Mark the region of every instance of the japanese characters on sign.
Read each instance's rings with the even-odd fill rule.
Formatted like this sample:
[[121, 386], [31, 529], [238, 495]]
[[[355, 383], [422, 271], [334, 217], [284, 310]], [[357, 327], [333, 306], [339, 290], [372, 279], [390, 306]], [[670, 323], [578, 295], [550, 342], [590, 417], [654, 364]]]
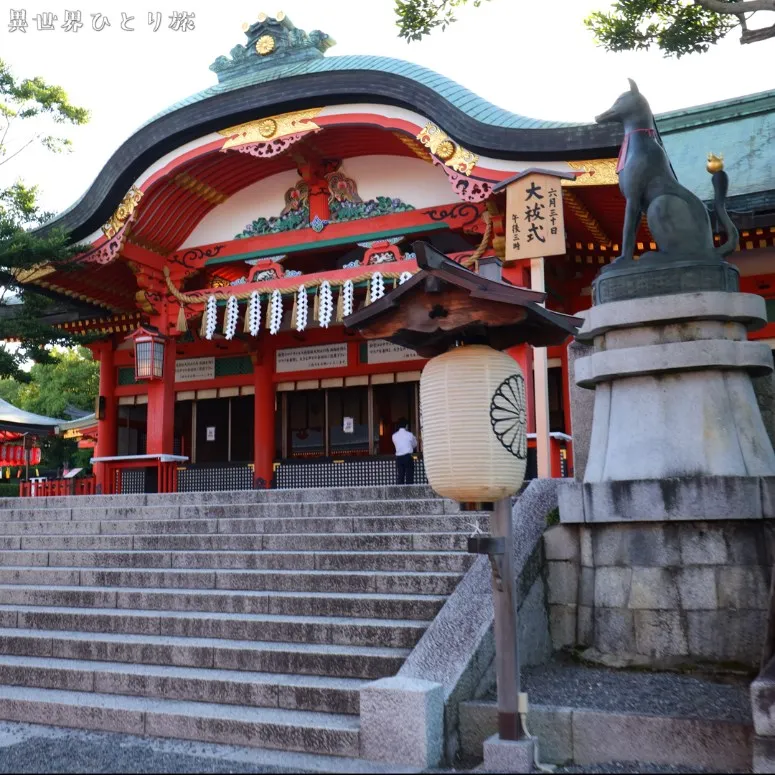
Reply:
[[205, 357], [203, 358], [193, 358], [176, 360], [175, 369], [175, 383], [183, 382], [207, 380], [211, 380], [215, 378], [215, 357]]
[[507, 187], [506, 249], [506, 261], [562, 254], [566, 253], [564, 225], [560, 179], [547, 174], [533, 173], [516, 180]]
[[344, 367], [348, 366], [348, 350], [347, 343], [279, 349], [276, 352], [276, 373], [283, 373], [331, 368]]
[[397, 345], [385, 340], [376, 339], [374, 340], [368, 340], [365, 344], [365, 352], [362, 352], [361, 358], [361, 362], [371, 364], [391, 363], [409, 360], [417, 360], [421, 357], [413, 350]]
[[[28, 17], [27, 9], [10, 9], [8, 28], [9, 32], [27, 33], [29, 29], [40, 32], [61, 30], [67, 33], [77, 33], [84, 27], [101, 33], [106, 27], [115, 27], [123, 31], [133, 32], [144, 28], [149, 31], [157, 32], [162, 28], [163, 14], [159, 11], [148, 11], [145, 24], [141, 21], [142, 13], [139, 18], [123, 11], [112, 12], [109, 14], [84, 12], [80, 10], [64, 10], [59, 13], [48, 11], [42, 11]], [[194, 12], [186, 11], [173, 11], [167, 18], [167, 29], [178, 32], [188, 32], [196, 29]]]

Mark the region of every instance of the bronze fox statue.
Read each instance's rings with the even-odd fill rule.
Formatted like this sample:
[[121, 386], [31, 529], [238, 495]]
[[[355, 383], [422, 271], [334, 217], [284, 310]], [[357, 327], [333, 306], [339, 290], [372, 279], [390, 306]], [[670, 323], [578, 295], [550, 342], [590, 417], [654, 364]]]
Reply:
[[714, 203], [715, 212], [726, 233], [727, 240], [718, 247], [714, 246], [712, 229], [708, 212], [702, 201], [678, 182], [662, 143], [649, 105], [633, 80], [629, 79], [630, 90], [622, 94], [610, 109], [595, 118], [596, 123], [618, 122], [624, 125], [624, 139], [618, 160], [619, 188], [626, 200], [621, 254], [613, 263], [632, 262], [637, 230], [642, 212], [646, 214], [649, 229], [658, 247], [658, 252], [649, 252], [640, 257], [640, 261], [721, 259], [735, 250], [738, 243], [738, 232], [727, 212], [725, 202], [728, 186], [728, 177], [724, 171], [715, 172], [712, 179], [715, 194]]

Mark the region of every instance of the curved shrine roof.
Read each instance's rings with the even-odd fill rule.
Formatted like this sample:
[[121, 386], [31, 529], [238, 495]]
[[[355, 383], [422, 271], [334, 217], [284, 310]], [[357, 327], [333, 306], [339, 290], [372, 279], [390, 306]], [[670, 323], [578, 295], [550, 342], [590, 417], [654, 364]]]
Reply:
[[511, 129], [547, 129], [588, 126], [580, 122], [565, 122], [541, 120], [516, 114], [494, 105], [446, 76], [414, 63], [387, 57], [367, 55], [349, 55], [328, 57], [296, 63], [288, 63], [254, 70], [207, 88], [175, 103], [148, 120], [143, 126], [147, 126], [163, 116], [223, 93], [282, 79], [288, 79], [304, 75], [347, 72], [364, 73], [383, 73], [406, 79], [432, 90], [450, 105], [474, 120], [490, 126]]
[[[296, 28], [282, 13], [275, 19], [264, 16], [244, 31], [249, 42], [233, 47], [230, 58], [221, 56], [211, 65], [220, 82], [170, 106], [145, 123], [117, 149], [82, 198], [42, 228], [42, 232], [56, 226], [71, 232], [74, 241], [85, 238], [105, 223], [136, 179], [155, 162], [189, 142], [231, 126], [308, 108], [364, 103], [376, 103], [406, 109], [439, 125], [453, 140], [474, 153], [502, 160], [556, 160], [603, 158], [616, 154], [619, 136], [612, 127], [539, 120], [515, 114], [498, 107], [446, 77], [421, 66], [396, 59], [366, 55], [325, 57], [323, 53], [335, 43], [328, 35], [317, 30], [307, 33]], [[272, 48], [262, 54], [257, 49], [258, 42], [270, 40]]]
[[[209, 68], [218, 75], [218, 83], [175, 103], [146, 122], [116, 150], [86, 193], [58, 217], [41, 228], [42, 233], [56, 226], [70, 232], [74, 241], [84, 240], [106, 223], [137, 179], [155, 163], [189, 143], [236, 125], [300, 110], [373, 102], [404, 109], [437, 124], [453, 141], [480, 156], [509, 161], [571, 161], [613, 158], [618, 152], [622, 129], [615, 126], [546, 121], [515, 114], [490, 103], [446, 77], [411, 62], [371, 55], [323, 56], [335, 42], [324, 32], [299, 30], [281, 13], [274, 19], [263, 15], [245, 30], [247, 44], [234, 46], [229, 57], [219, 56]], [[737, 168], [728, 167], [735, 192], [746, 193], [768, 187], [770, 167], [760, 146], [753, 150], [741, 147], [752, 138], [775, 133], [775, 91], [656, 116], [679, 175], [684, 179], [684, 167], [690, 171], [689, 186], [704, 196], [710, 184], [704, 177], [704, 155], [720, 149], [719, 137], [745, 153]], [[220, 157], [217, 183], [226, 195], [260, 177], [245, 159], [237, 173]], [[207, 180], [212, 164], [205, 159], [190, 162], [190, 171]], [[167, 235], [171, 244], [160, 245], [164, 250], [174, 249], [185, 235], [182, 223]], [[167, 193], [149, 191], [142, 208], [150, 213], [149, 204]], [[262, 161], [261, 178], [269, 172], [278, 158]], [[140, 222], [137, 236], [154, 237], [146, 229]], [[332, 135], [329, 142], [341, 143], [342, 138]], [[165, 221], [155, 216], [156, 229]]]

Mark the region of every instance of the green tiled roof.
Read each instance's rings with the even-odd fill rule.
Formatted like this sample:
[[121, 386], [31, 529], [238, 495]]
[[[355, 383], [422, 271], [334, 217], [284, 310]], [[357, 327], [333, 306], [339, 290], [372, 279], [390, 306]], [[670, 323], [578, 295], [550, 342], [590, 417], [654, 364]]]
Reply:
[[705, 201], [713, 198], [712, 177], [705, 171], [708, 152], [724, 155], [724, 168], [730, 178], [729, 197], [775, 189], [775, 111], [765, 114], [752, 115], [734, 120], [720, 121], [667, 133], [661, 130], [664, 144], [680, 182]]
[[492, 126], [517, 129], [541, 129], [580, 126], [584, 123], [549, 121], [531, 118], [516, 114], [496, 106], [448, 78], [422, 66], [409, 62], [387, 57], [364, 55], [326, 57], [271, 67], [261, 67], [198, 92], [172, 105], [149, 120], [144, 126], [165, 115], [224, 92], [268, 82], [309, 74], [331, 72], [353, 71], [389, 73], [408, 78], [431, 89], [474, 119]]

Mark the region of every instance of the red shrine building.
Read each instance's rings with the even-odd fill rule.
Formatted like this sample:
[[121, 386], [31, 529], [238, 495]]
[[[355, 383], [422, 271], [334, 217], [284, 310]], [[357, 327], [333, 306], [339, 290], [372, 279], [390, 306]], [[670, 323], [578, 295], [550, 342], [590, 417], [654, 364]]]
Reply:
[[[218, 82], [150, 119], [114, 153], [84, 196], [41, 231], [60, 226], [76, 243], [91, 246], [69, 268], [42, 265], [18, 278], [68, 306], [59, 323], [66, 332], [98, 334], [91, 348], [101, 367], [96, 422], [95, 471], [100, 492], [385, 484], [394, 482], [392, 433], [404, 417], [422, 442], [417, 384], [425, 361], [414, 352], [383, 341], [364, 341], [342, 321], [418, 271], [413, 245], [418, 240], [475, 269], [487, 258], [499, 259], [502, 282], [545, 291], [547, 308], [571, 315], [591, 306], [590, 284], [601, 267], [618, 255], [624, 207], [615, 170], [621, 130], [607, 126], [542, 121], [507, 112], [436, 73], [410, 63], [382, 57], [330, 55], [334, 41], [326, 33], [297, 29], [285, 15], [262, 16], [244, 27], [244, 40], [210, 66]], [[706, 164], [709, 153], [723, 154], [730, 181], [729, 209], [741, 230], [741, 246], [732, 259], [741, 272], [741, 289], [775, 297], [775, 185], [772, 174], [775, 143], [775, 91], [657, 116], [659, 130], [680, 180], [709, 203], [713, 196]], [[509, 351], [522, 365], [528, 388], [530, 446], [548, 445], [552, 476], [569, 475], [572, 442], [567, 347], [567, 343], [539, 351], [523, 345]], [[497, 186], [530, 168], [557, 175], [565, 239], [564, 254], [509, 261], [506, 249], [508, 234], [506, 193]], [[654, 248], [644, 220], [638, 235], [638, 252]], [[751, 336], [775, 339], [775, 324]]]

